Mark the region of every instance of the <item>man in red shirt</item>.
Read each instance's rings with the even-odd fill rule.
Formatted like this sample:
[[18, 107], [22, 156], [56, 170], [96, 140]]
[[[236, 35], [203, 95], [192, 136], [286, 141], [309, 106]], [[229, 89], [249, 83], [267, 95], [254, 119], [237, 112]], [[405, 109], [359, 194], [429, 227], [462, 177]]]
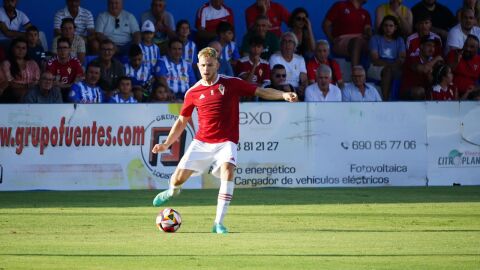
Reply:
[[63, 101], [68, 103], [68, 95], [70, 91], [72, 84], [82, 80], [84, 76], [83, 68], [82, 67], [80, 61], [76, 58], [70, 56], [71, 46], [70, 41], [66, 38], [59, 38], [57, 41], [57, 56], [53, 58], [47, 63], [46, 70], [47, 71], [54, 75], [54, 86], [58, 87], [61, 89]]
[[362, 53], [368, 53], [368, 41], [372, 35], [372, 25], [370, 15], [366, 9], [362, 8], [362, 5], [366, 3], [366, 0], [347, 0], [337, 2], [331, 7], [327, 13], [324, 21], [322, 27], [330, 43], [333, 44], [333, 52], [344, 57], [350, 57], [352, 66], [359, 65]]
[[403, 65], [402, 83], [400, 89], [400, 97], [404, 100], [425, 100], [426, 96], [426, 90], [431, 88], [432, 76], [432, 70], [435, 65], [444, 59], [440, 56], [434, 56], [436, 43], [436, 39], [425, 36], [421, 40], [419, 56], [408, 56]]
[[428, 36], [432, 39], [437, 40], [435, 48], [434, 56], [442, 55], [443, 53], [442, 41], [440, 36], [435, 33], [431, 31], [432, 27], [431, 17], [427, 14], [423, 15], [423, 16], [416, 19], [416, 25], [415, 23], [416, 32], [407, 37], [406, 42], [407, 56], [418, 56], [420, 49], [420, 41], [422, 37]]
[[473, 35], [468, 35], [462, 50], [451, 50], [447, 57], [447, 64], [451, 67], [453, 75], [453, 84], [458, 88], [459, 98], [461, 99], [465, 99], [478, 83], [477, 83], [480, 78], [480, 57], [477, 53], [479, 49], [479, 39]]
[[263, 15], [269, 17], [270, 26], [269, 31], [273, 33], [278, 37], [282, 35], [281, 26], [283, 21], [286, 25], [288, 22], [290, 17], [290, 13], [285, 7], [278, 3], [273, 2], [269, 0], [256, 0], [256, 2], [247, 8], [245, 12], [247, 27], [248, 30], [253, 28], [257, 17]]
[[202, 79], [186, 92], [184, 102], [179, 117], [173, 126], [165, 142], [155, 145], [151, 151], [156, 154], [167, 150], [181, 135], [189, 122], [195, 107], [198, 113], [199, 129], [194, 139], [183, 156], [170, 180], [170, 187], [156, 196], [153, 201], [153, 206], [160, 206], [179, 193], [182, 185], [191, 175], [200, 174], [207, 170], [213, 165], [212, 175], [221, 178], [217, 204], [217, 212], [212, 232], [224, 234], [228, 232], [223, 224], [223, 220], [233, 195], [234, 185], [233, 180], [237, 157], [237, 145], [239, 138], [239, 101], [241, 96], [258, 96], [265, 99], [276, 100], [298, 101], [296, 93], [288, 93], [269, 88], [260, 88], [237, 78], [218, 75], [219, 61], [219, 56], [215, 49], [208, 47], [201, 50], [198, 55], [199, 61], [198, 66]]
[[341, 70], [339, 64], [333, 59], [329, 58], [330, 51], [330, 47], [328, 41], [324, 40], [320, 40], [316, 42], [316, 47], [314, 52], [314, 56], [307, 64], [307, 76], [310, 84], [316, 83], [316, 76], [318, 67], [322, 64], [328, 65], [332, 70], [332, 74], [331, 83], [336, 84], [339, 88], [343, 89], [344, 85], [344, 80], [343, 82]]
[[196, 20], [195, 24], [198, 31], [197, 34], [197, 42], [199, 47], [203, 47], [209, 42], [213, 40], [217, 37], [216, 30], [220, 22], [227, 22], [234, 26], [234, 19], [233, 10], [225, 5], [223, 0], [210, 0], [209, 2], [204, 4], [197, 12]]

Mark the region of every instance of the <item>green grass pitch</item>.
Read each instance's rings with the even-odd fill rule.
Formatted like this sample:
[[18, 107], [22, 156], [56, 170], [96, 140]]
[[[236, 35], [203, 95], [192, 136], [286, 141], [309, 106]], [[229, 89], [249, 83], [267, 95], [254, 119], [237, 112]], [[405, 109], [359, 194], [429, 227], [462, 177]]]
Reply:
[[264, 189], [236, 189], [225, 223], [231, 232], [227, 235], [217, 235], [209, 233], [215, 214], [217, 190], [187, 190], [166, 205], [182, 213], [183, 224], [177, 233], [169, 234], [158, 231], [154, 223], [159, 209], [149, 206], [157, 191], [32, 192], [0, 192], [0, 270], [23, 269], [274, 269], [480, 269], [480, 187], [461, 187], [380, 188]]

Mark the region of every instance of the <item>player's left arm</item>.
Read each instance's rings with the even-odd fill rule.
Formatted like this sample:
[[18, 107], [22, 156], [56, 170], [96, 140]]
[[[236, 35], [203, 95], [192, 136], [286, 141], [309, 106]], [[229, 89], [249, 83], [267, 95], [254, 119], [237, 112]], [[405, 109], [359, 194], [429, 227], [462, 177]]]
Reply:
[[262, 88], [258, 87], [255, 91], [255, 96], [257, 96], [263, 99], [270, 100], [283, 100], [291, 102], [295, 102], [298, 101], [298, 97], [296, 93], [292, 92], [285, 92], [281, 91], [271, 88]]

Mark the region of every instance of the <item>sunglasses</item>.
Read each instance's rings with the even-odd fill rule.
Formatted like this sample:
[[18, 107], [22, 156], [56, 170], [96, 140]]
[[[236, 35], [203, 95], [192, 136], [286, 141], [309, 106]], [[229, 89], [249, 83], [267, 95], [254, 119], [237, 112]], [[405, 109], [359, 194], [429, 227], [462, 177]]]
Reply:
[[275, 78], [286, 78], [286, 74], [275, 74]]
[[115, 27], [116, 29], [120, 27], [120, 19], [119, 18], [115, 18]]

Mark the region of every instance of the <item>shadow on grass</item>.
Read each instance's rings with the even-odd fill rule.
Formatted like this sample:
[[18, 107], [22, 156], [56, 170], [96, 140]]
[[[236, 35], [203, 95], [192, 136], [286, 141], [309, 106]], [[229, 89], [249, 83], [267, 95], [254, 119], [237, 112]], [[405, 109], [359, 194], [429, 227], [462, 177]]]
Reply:
[[[370, 188], [307, 188], [287, 189], [275, 188], [253, 189], [235, 189], [233, 204], [237, 205], [296, 205], [319, 204], [398, 203], [439, 203], [462, 202], [480, 202], [480, 186], [462, 186], [460, 187], [392, 187]], [[159, 192], [155, 190], [135, 190], [133, 191], [39, 191], [17, 192], [0, 192], [0, 208], [19, 208], [52, 207], [68, 208], [75, 207], [150, 207], [153, 197]], [[186, 206], [195, 206], [216, 205], [218, 190], [207, 189], [205, 190], [183, 190], [181, 195], [165, 205]]]

